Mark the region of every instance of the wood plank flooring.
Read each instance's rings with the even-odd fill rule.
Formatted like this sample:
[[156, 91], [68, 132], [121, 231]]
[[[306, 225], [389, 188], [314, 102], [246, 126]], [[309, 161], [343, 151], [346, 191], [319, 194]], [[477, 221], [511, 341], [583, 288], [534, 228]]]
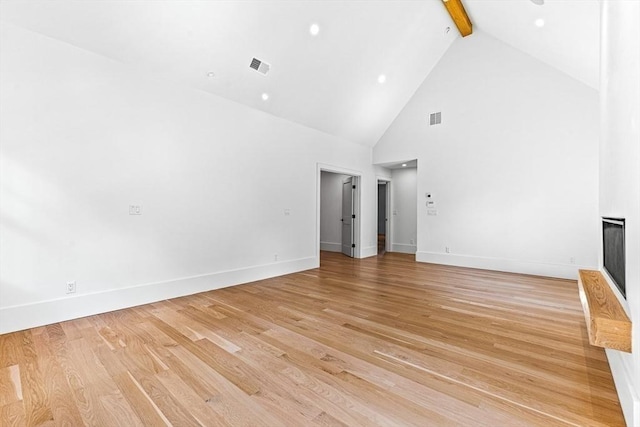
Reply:
[[358, 261], [339, 254], [321, 253], [322, 268], [271, 279], [0, 336], [0, 426], [44, 425], [145, 426], [305, 426], [381, 425], [386, 426], [623, 426], [624, 421], [603, 349], [589, 345], [576, 282], [571, 281], [415, 263], [409, 255], [391, 253]]

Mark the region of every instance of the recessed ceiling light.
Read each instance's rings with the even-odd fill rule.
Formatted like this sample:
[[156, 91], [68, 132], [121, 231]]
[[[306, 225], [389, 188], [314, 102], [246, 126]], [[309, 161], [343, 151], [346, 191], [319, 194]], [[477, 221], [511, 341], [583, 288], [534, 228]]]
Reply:
[[262, 99], [262, 100], [267, 101], [269, 98], [269, 94], [265, 93], [264, 93], [261, 95]]
[[213, 78], [214, 76], [215, 78], [215, 73], [213, 71], [209, 71], [208, 73], [207, 71], [207, 77]]
[[310, 26], [309, 31], [312, 36], [315, 36], [319, 34], [319, 29], [320, 31], [319, 25], [314, 23]]
[[536, 22], [534, 22], [537, 27], [540, 28], [544, 27], [545, 23], [544, 19], [540, 18], [539, 18], [534, 21]]
[[537, 5], [540, 5], [538, 6], [544, 5], [544, 0], [531, 0], [531, 2]]
[[384, 74], [380, 74], [382, 75], [379, 75], [377, 81], [381, 84], [385, 82], [386, 80], [386, 76]]
[[407, 165], [408, 164], [404, 163], [403, 162], [402, 167], [407, 167]]

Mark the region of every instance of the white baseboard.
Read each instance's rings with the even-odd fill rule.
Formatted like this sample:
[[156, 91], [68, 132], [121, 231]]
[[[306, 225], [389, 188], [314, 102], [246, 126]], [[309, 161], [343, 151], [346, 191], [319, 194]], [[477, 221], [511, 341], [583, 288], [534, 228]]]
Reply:
[[316, 256], [294, 260], [281, 262], [178, 279], [88, 294], [80, 294], [70, 297], [16, 306], [0, 308], [0, 334], [12, 332], [102, 313], [197, 293], [255, 281], [319, 267], [319, 260]]
[[440, 264], [473, 268], [517, 273], [559, 278], [577, 280], [579, 269], [598, 269], [594, 266], [584, 266], [572, 264], [557, 264], [515, 260], [499, 258], [483, 257], [465, 255], [429, 252], [416, 252], [416, 261], [420, 262]]
[[[335, 252], [342, 253], [342, 244], [340, 243], [324, 242], [320, 242], [320, 250], [323, 251]], [[365, 258], [377, 255], [377, 246], [373, 246], [369, 247], [364, 247], [361, 252], [359, 256], [361, 258]]]
[[341, 252], [342, 250], [342, 245], [341, 243], [329, 242], [322, 242], [321, 240], [320, 245], [320, 250], [322, 251], [337, 252]]
[[627, 426], [636, 426], [640, 425], [640, 399], [633, 383], [633, 379], [625, 364], [624, 357], [632, 358], [632, 355], [628, 355], [615, 350], [606, 349], [606, 353], [616, 388]]
[[417, 250], [417, 249], [416, 245], [400, 244], [396, 243], [392, 243], [391, 248], [391, 252], [396, 252], [410, 254], [416, 254]]
[[377, 255], [377, 246], [369, 246], [371, 247], [366, 247], [362, 248], [362, 251], [360, 255], [361, 258], [365, 258], [375, 256]]

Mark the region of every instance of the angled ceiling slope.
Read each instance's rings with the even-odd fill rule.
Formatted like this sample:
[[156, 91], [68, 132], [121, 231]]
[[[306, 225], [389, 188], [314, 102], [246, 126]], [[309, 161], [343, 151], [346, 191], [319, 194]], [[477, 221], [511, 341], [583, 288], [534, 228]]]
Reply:
[[467, 12], [475, 27], [520, 50], [548, 64], [595, 89], [599, 89], [599, 68], [600, 0], [545, 0], [541, 6], [530, 0], [463, 0]]
[[[440, 0], [412, 1], [170, 1], [91, 1], [47, 0], [21, 1], [3, 0], [0, 4], [0, 19], [124, 63], [154, 78], [166, 79], [239, 102], [277, 116], [368, 146], [374, 145], [458, 35], [455, 31], [444, 31], [453, 24]], [[248, 67], [254, 57], [271, 64], [268, 74], [263, 75]], [[309, 34], [312, 23], [318, 26], [318, 35]]]
[[[453, 24], [441, 0], [407, 1], [194, 1], [190, 0], [146, 1], [2, 0], [0, 4], [0, 19], [124, 63], [155, 78], [165, 79], [227, 98], [281, 117], [357, 143], [373, 147], [454, 40], [460, 37], [457, 31], [445, 31]], [[546, 0], [542, 7], [528, 0], [464, 0], [463, 4], [474, 26], [597, 89], [599, 77], [599, 0]], [[254, 56], [272, 65], [267, 76], [258, 74], [248, 66]], [[318, 35], [310, 35], [311, 24], [318, 25]], [[541, 28], [534, 25], [536, 19], [544, 19], [545, 25]], [[385, 76], [384, 84], [377, 81], [381, 75]]]

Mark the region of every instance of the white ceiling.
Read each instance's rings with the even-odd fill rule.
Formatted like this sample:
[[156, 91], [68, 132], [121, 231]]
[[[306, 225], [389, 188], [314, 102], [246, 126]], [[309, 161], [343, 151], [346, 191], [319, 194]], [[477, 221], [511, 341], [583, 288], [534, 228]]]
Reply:
[[[227, 98], [289, 120], [368, 146], [375, 144], [454, 40], [460, 37], [440, 0], [380, 1], [245, 1], [145, 1], [1, 0], [0, 19], [125, 63], [155, 78], [166, 79]], [[547, 0], [545, 6], [535, 6], [528, 0], [463, 0], [476, 27], [542, 60], [593, 87], [597, 87], [599, 53], [598, 44], [599, 0]], [[271, 64], [271, 71], [264, 77], [248, 67], [253, 56]], [[532, 23], [538, 16], [546, 19], [546, 26], [539, 30]], [[311, 23], [320, 25], [320, 32], [315, 38], [308, 33]], [[384, 85], [377, 82], [379, 74], [387, 75]], [[260, 96], [265, 92], [270, 96], [266, 102]], [[206, 76], [211, 70], [216, 74], [213, 78]]]
[[414, 160], [407, 160], [395, 162], [378, 164], [376, 165], [384, 167], [388, 169], [401, 169], [405, 168], [409, 169], [413, 168], [417, 168], [417, 159], [412, 159]]
[[[476, 28], [488, 33], [501, 40], [568, 74], [595, 89], [599, 88], [599, 56], [600, 0], [545, 0], [544, 5], [539, 6], [528, 0], [463, 0], [466, 9]], [[544, 27], [539, 28], [533, 23], [540, 18], [544, 20]]]

